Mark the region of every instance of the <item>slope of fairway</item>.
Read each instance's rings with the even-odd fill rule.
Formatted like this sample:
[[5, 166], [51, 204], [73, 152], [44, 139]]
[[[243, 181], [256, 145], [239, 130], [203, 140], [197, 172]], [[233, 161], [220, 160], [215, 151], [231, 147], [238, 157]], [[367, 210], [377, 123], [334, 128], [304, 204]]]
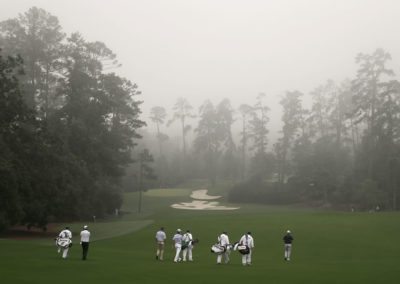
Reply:
[[132, 233], [141, 229], [153, 223], [153, 220], [138, 220], [136, 221], [120, 221], [100, 223], [95, 223], [90, 225], [90, 230], [94, 232], [92, 237], [92, 241], [97, 241], [116, 237]]
[[[191, 193], [190, 189], [185, 196], [173, 196], [166, 194], [145, 194], [143, 200], [143, 213], [135, 213], [137, 198], [136, 194], [128, 194], [124, 206], [126, 213], [118, 219], [119, 225], [113, 228], [97, 222], [92, 231], [94, 239], [97, 234], [105, 236], [120, 227], [123, 232], [117, 237], [98, 239], [91, 243], [88, 261], [80, 260], [81, 249], [77, 242], [71, 249], [69, 259], [63, 260], [56, 252], [55, 247], [44, 246], [32, 241], [0, 240], [2, 283], [165, 283], [188, 282], [192, 284], [209, 283], [308, 283], [375, 283], [397, 283], [400, 272], [400, 247], [397, 243], [400, 236], [399, 213], [384, 212], [374, 213], [328, 212], [293, 208], [240, 205], [240, 210], [228, 212], [176, 210], [169, 207], [170, 203], [185, 201]], [[241, 266], [241, 255], [232, 251], [230, 264], [224, 265], [216, 265], [216, 255], [210, 252], [211, 245], [216, 242], [217, 237], [224, 229], [228, 232], [231, 242], [237, 241], [244, 232], [251, 231], [255, 240], [255, 247], [252, 266], [247, 267]], [[194, 248], [194, 263], [176, 263], [172, 261], [174, 254], [171, 238], [177, 228], [190, 229], [195, 237], [200, 239], [199, 244]], [[168, 240], [163, 263], [155, 259], [155, 248], [154, 235], [161, 225], [166, 228]], [[286, 263], [283, 259], [283, 248], [282, 237], [286, 229], [292, 229], [294, 238], [292, 261]], [[126, 235], [125, 227], [147, 221]]]

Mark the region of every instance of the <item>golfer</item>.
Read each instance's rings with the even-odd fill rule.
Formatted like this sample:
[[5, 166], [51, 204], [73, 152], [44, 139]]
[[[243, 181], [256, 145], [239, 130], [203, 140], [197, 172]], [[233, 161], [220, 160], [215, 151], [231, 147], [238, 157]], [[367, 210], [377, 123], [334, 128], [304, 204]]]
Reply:
[[221, 235], [218, 236], [218, 244], [222, 246], [224, 249], [224, 251], [220, 254], [218, 254], [217, 259], [217, 264], [221, 264], [222, 258], [223, 258], [225, 263], [228, 263], [230, 259], [229, 258], [230, 251], [229, 247], [230, 243], [229, 238], [227, 234], [228, 233], [224, 231]]
[[283, 238], [284, 244], [284, 260], [286, 261], [290, 261], [291, 254], [292, 248], [292, 243], [294, 239], [292, 235], [290, 230], [287, 230], [286, 233]]
[[80, 233], [80, 237], [81, 237], [80, 243], [82, 248], [82, 260], [86, 260], [88, 252], [89, 246], [90, 236], [91, 234], [89, 230], [87, 225], [85, 225], [84, 224], [83, 229]]
[[165, 243], [166, 238], [166, 234], [163, 227], [161, 227], [159, 231], [156, 232], [156, 236], [155, 236], [157, 248], [156, 255], [156, 260], [158, 260], [162, 261], [163, 259]]
[[182, 243], [182, 238], [181, 229], [177, 229], [176, 233], [173, 237], [172, 240], [174, 241], [174, 245], [176, 252], [175, 259], [174, 257], [174, 262], [179, 262], [181, 260], [180, 255]]
[[193, 261], [192, 251], [193, 247], [193, 237], [190, 231], [191, 230], [187, 230], [185, 234], [183, 235], [182, 240], [182, 253], [183, 261], [185, 262], [187, 258], [185, 257], [188, 256], [188, 261]]
[[72, 233], [70, 230], [68, 226], [66, 228], [60, 232], [58, 238], [59, 240], [64, 242], [67, 245], [59, 246], [58, 251], [59, 254], [61, 252], [61, 250], [63, 251], [62, 256], [63, 260], [67, 258], [69, 249], [72, 245]]

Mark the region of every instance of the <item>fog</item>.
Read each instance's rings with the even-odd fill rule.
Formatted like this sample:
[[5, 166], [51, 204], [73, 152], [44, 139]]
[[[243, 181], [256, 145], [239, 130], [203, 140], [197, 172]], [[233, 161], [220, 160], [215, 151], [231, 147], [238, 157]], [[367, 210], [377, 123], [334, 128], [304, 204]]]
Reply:
[[142, 0], [84, 0], [55, 1], [51, 0], [1, 0], [0, 21], [12, 18], [34, 6], [43, 8], [58, 18], [63, 29], [67, 34], [78, 31], [89, 41], [102, 41], [115, 52], [122, 66], [113, 71], [138, 84], [141, 91], [143, 119], [148, 121], [149, 111], [153, 106], [164, 106], [170, 116], [172, 107], [178, 97], [186, 97], [196, 110], [206, 98], [217, 104], [224, 98], [229, 98], [236, 109], [241, 103], [253, 104], [258, 93], [265, 93], [268, 97], [266, 102], [271, 109], [269, 126], [276, 134], [280, 123], [279, 97], [287, 90], [298, 90], [306, 94], [329, 78], [338, 82], [355, 76], [356, 67], [354, 60], [358, 53], [371, 53], [377, 48], [383, 48], [392, 55], [391, 66], [397, 74], [400, 67], [399, 15], [400, 2], [395, 0], [288, 0], [284, 1], [226, 0]]

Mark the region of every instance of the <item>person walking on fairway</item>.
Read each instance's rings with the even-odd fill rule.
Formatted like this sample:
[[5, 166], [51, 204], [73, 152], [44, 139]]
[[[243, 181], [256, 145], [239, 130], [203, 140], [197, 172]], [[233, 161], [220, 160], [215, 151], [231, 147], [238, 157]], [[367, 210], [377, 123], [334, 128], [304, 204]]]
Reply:
[[244, 266], [247, 265], [251, 265], [252, 255], [252, 251], [254, 247], [254, 240], [252, 236], [251, 237], [251, 232], [247, 232], [247, 233], [243, 235], [239, 241], [240, 245], [243, 245], [247, 247], [248, 249], [248, 253], [244, 254], [242, 254], [242, 263]]
[[59, 246], [58, 247], [58, 253], [60, 253], [62, 249], [62, 257], [64, 259], [66, 259], [68, 255], [69, 249], [72, 245], [72, 233], [69, 228], [68, 225], [65, 229], [60, 232], [57, 241]]
[[218, 236], [218, 244], [224, 248], [224, 251], [220, 254], [218, 254], [217, 259], [217, 264], [221, 264], [223, 258], [225, 263], [228, 263], [230, 259], [229, 257], [230, 251], [229, 244], [230, 246], [229, 236], [228, 238], [227, 232], [224, 231], [221, 235]]
[[188, 261], [193, 261], [192, 251], [193, 247], [193, 237], [189, 230], [188, 229], [184, 235], [183, 234], [182, 241], [182, 255], [184, 263], [187, 259], [186, 256], [188, 256]]
[[163, 227], [161, 227], [159, 231], [156, 232], [156, 236], [155, 236], [157, 248], [156, 255], [156, 260], [164, 261], [163, 260], [164, 251], [166, 236], [166, 234]]
[[292, 243], [294, 239], [292, 235], [290, 230], [287, 230], [286, 233], [283, 238], [284, 244], [284, 260], [286, 261], [290, 261], [291, 254], [292, 248]]
[[182, 238], [181, 229], [177, 229], [176, 234], [173, 236], [172, 240], [174, 241], [174, 245], [176, 252], [175, 259], [174, 257], [174, 262], [178, 262], [181, 261], [180, 255], [182, 243]]
[[82, 260], [86, 260], [88, 252], [89, 246], [90, 236], [91, 234], [89, 230], [87, 225], [85, 225], [84, 224], [83, 229], [80, 233], [80, 237], [81, 237], [80, 243], [82, 248]]

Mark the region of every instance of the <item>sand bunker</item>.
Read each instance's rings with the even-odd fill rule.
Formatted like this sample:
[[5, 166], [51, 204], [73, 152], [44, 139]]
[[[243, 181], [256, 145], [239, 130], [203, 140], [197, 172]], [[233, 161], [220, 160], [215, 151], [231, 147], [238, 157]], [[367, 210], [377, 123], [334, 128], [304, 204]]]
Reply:
[[205, 200], [212, 200], [221, 198], [221, 196], [211, 196], [207, 194], [208, 190], [206, 189], [199, 189], [201, 190], [197, 190], [193, 191], [190, 197], [194, 199]]
[[238, 207], [233, 207], [221, 206], [220, 207], [219, 202], [213, 201], [207, 201], [209, 200], [218, 199], [222, 197], [220, 196], [210, 196], [206, 194], [208, 190], [204, 189], [200, 189], [202, 190], [197, 190], [193, 191], [190, 197], [194, 199], [201, 199], [199, 200], [194, 200], [191, 202], [184, 202], [177, 204], [172, 204], [171, 207], [176, 209], [197, 210], [235, 210], [240, 208]]

